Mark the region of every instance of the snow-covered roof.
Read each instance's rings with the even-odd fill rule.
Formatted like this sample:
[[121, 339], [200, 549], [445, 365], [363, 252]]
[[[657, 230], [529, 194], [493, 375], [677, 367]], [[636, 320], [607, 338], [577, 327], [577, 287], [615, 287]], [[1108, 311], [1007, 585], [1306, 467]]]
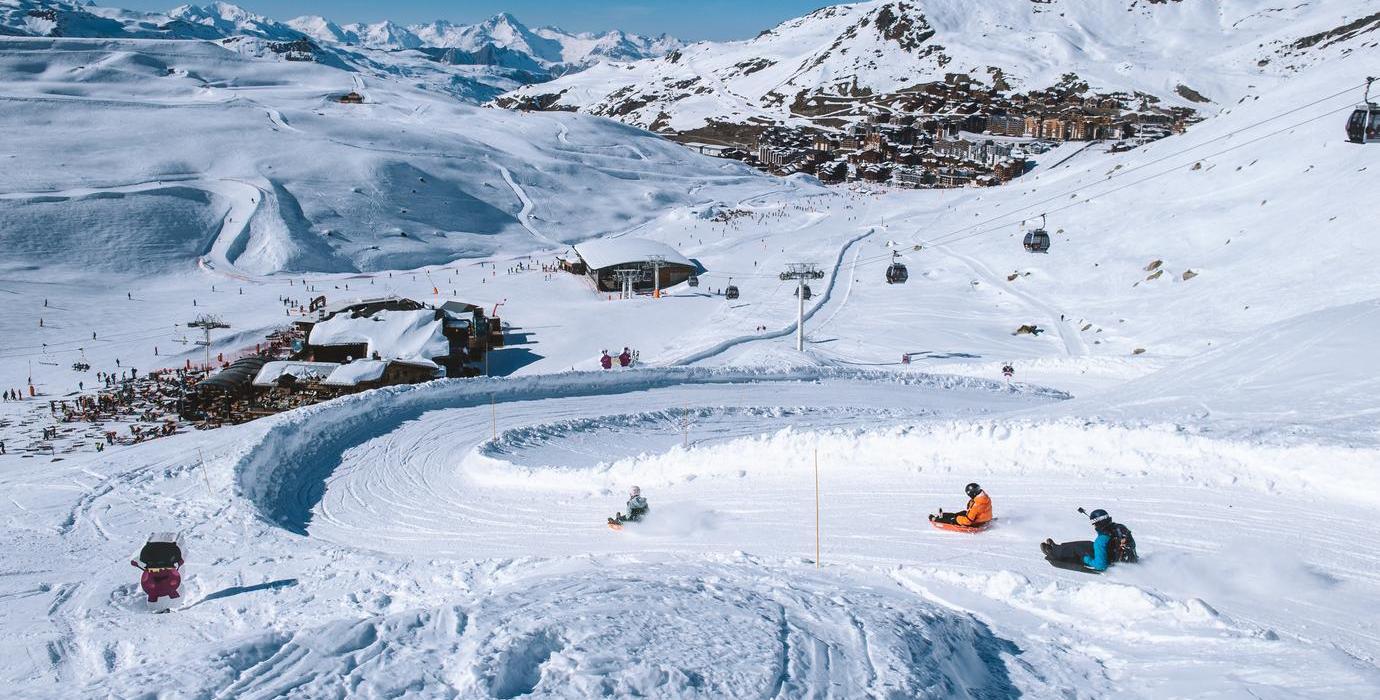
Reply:
[[349, 299], [341, 299], [326, 305], [323, 310], [326, 316], [357, 307], [368, 306], [375, 306], [392, 304], [420, 306], [425, 306], [419, 302], [397, 295], [382, 295], [370, 297], [357, 297]]
[[337, 386], [356, 386], [362, 382], [377, 381], [382, 378], [389, 362], [383, 360], [361, 359], [346, 364], [340, 365], [323, 381], [324, 385]]
[[326, 346], [366, 343], [365, 357], [372, 357], [376, 354], [382, 359], [408, 359], [428, 362], [434, 358], [450, 355], [450, 344], [443, 331], [443, 322], [433, 308], [404, 311], [381, 310], [368, 317], [353, 318], [346, 314], [339, 314], [313, 325], [308, 340], [309, 345]]
[[299, 380], [312, 379], [324, 379], [340, 366], [338, 363], [322, 362], [288, 361], [272, 361], [264, 364], [257, 374], [252, 382], [254, 386], [267, 387], [276, 386], [278, 381], [282, 376], [290, 374]]
[[673, 248], [663, 243], [646, 239], [625, 237], [606, 239], [598, 239], [582, 242], [572, 247], [591, 269], [601, 269], [622, 264], [646, 262], [659, 255], [667, 263], [695, 268], [693, 263]]

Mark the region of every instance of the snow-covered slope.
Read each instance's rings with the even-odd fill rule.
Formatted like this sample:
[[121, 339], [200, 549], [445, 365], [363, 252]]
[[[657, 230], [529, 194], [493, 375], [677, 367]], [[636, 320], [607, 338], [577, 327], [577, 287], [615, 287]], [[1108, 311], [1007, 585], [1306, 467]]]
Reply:
[[[1196, 0], [1189, 2], [1145, 2], [1141, 0], [997, 0], [975, 3], [964, 0], [875, 0], [856, 4], [830, 6], [782, 24], [750, 40], [724, 43], [700, 42], [660, 58], [624, 64], [607, 64], [544, 84], [527, 86], [504, 98], [503, 103], [576, 108], [643, 126], [689, 132], [713, 123], [804, 123], [820, 114], [807, 113], [807, 103], [820, 95], [865, 103], [959, 73], [986, 86], [1019, 91], [1048, 88], [1073, 77], [1100, 92], [1126, 91], [1151, 95], [1164, 103], [1214, 111], [1237, 100], [1249, 86], [1325, 58], [1296, 41], [1356, 22], [1349, 40], [1359, 44], [1380, 22], [1373, 3], [1357, 0], [1320, 3], [1292, 3], [1279, 0]], [[1348, 49], [1334, 46], [1332, 55]]]
[[[0, 550], [0, 680], [13, 697], [387, 697], [1368, 698], [1380, 695], [1380, 644], [1367, 621], [1380, 594], [1380, 454], [1374, 361], [1380, 254], [1372, 202], [1380, 186], [1380, 146], [1344, 143], [1342, 125], [1380, 51], [1364, 12], [1293, 48], [1256, 47], [1296, 68], [1269, 75], [1187, 131], [1126, 153], [1068, 143], [1043, 156], [1030, 174], [1002, 188], [914, 191], [825, 188], [700, 158], [634, 128], [578, 114], [527, 114], [469, 107], [395, 79], [251, 56], [270, 41], [0, 38], [0, 153], [0, 387], [35, 396], [0, 403]], [[503, 316], [507, 345], [490, 356], [495, 376], [373, 390], [237, 426], [133, 442], [138, 413], [60, 423], [47, 403], [94, 396], [95, 371], [119, 374], [244, 353], [295, 317], [286, 308], [319, 293], [333, 302], [380, 294], [472, 302]], [[705, 268], [698, 283], [626, 301], [593, 291], [585, 277], [545, 271], [569, 239], [626, 233], [667, 243]], [[1077, 507], [1105, 508], [1134, 530], [1142, 560], [1095, 575], [1049, 567], [1036, 543], [1092, 536]], [[188, 544], [182, 595], [168, 615], [150, 615], [129, 556], [151, 531], [182, 531]], [[936, 531], [923, 514], [962, 506], [971, 480], [992, 494], [997, 522], [981, 535]], [[779, 271], [803, 261], [824, 271], [805, 306], [804, 352], [794, 350], [797, 299]], [[615, 534], [604, 527], [634, 483], [651, 499], [650, 517]], [[1044, 212], [1054, 242], [1047, 256], [1023, 252], [1020, 232]], [[230, 324], [201, 349], [179, 325], [205, 312]], [[598, 371], [599, 348], [636, 348], [641, 367]], [[906, 285], [883, 281], [894, 252], [910, 267]], [[365, 105], [330, 100], [357, 89]]]
[[[7, 171], [0, 208], [7, 265], [40, 264], [46, 260], [114, 269], [191, 264], [199, 253], [252, 272], [407, 268], [538, 245], [549, 246], [622, 230], [655, 214], [657, 207], [700, 200], [692, 189], [759, 179], [739, 166], [695, 155], [660, 139], [608, 121], [572, 116], [525, 115], [467, 106], [393, 81], [369, 79], [314, 63], [259, 61], [205, 42], [7, 38], [0, 53], [0, 119], [7, 131], [30, 135], [7, 143], [6, 158], [26, 166]], [[88, 225], [40, 235], [59, 212], [78, 212]], [[354, 89], [367, 96], [364, 105], [338, 104], [333, 98]], [[80, 167], [73, 168], [60, 153], [81, 154]], [[154, 244], [176, 238], [176, 247]]]

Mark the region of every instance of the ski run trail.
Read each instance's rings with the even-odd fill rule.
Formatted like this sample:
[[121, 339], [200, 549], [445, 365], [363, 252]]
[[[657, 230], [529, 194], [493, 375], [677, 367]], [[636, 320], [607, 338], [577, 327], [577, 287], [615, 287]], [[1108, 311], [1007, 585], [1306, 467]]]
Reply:
[[[513, 111], [470, 105], [381, 73], [358, 74], [202, 41], [0, 36], [0, 131], [0, 199], [0, 388], [36, 396], [0, 404], [0, 522], [0, 678], [5, 698], [1106, 698], [1355, 699], [1380, 697], [1380, 431], [1375, 349], [1380, 343], [1380, 241], [1374, 234], [1380, 146], [1343, 143], [1341, 123], [1380, 53], [1365, 34], [1321, 62], [1188, 84], [1217, 99], [1187, 131], [1127, 152], [1064, 143], [1004, 187], [906, 191], [768, 176], [620, 123], [575, 113]], [[333, 303], [388, 295], [476, 304], [504, 319], [505, 342], [482, 377], [376, 389], [238, 425], [95, 449], [105, 429], [128, 436], [135, 414], [97, 424], [56, 422], [47, 402], [95, 394], [95, 371], [149, 370], [247, 354], [318, 294]], [[620, 300], [580, 276], [543, 270], [589, 238], [657, 240], [700, 265], [699, 283]], [[1037, 545], [1094, 536], [1080, 508], [1103, 508], [1134, 531], [1142, 561], [1095, 574], [1049, 567]], [[151, 532], [181, 532], [187, 544], [181, 598], [148, 605], [129, 560]], [[969, 481], [991, 494], [997, 521], [980, 535], [937, 530], [926, 514], [963, 507]], [[806, 305], [804, 352], [795, 351], [797, 300], [780, 272], [803, 261], [824, 271]], [[719, 98], [747, 111], [746, 94], [701, 46], [686, 49]], [[617, 533], [605, 526], [637, 484], [650, 502], [649, 516]], [[1046, 213], [1053, 243], [1047, 256], [1024, 252], [1019, 223]], [[599, 370], [600, 349], [638, 351], [633, 368]], [[204, 313], [224, 320], [206, 348], [188, 323]], [[905, 285], [883, 281], [894, 251], [910, 272]], [[354, 87], [366, 103], [346, 106], [330, 98]], [[1152, 65], [1146, 83], [1178, 80]], [[1185, 1], [1163, 11], [1207, 12]]]

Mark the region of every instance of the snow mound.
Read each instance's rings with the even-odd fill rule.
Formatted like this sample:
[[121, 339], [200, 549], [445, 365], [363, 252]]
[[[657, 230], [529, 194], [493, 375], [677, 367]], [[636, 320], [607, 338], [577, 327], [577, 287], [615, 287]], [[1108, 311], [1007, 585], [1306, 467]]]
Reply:
[[505, 583], [467, 602], [360, 619], [341, 619], [313, 628], [249, 636], [210, 651], [139, 667], [102, 685], [102, 692], [128, 697], [150, 689], [175, 687], [191, 696], [223, 692], [239, 697], [396, 697], [424, 688], [431, 697], [444, 685], [448, 695], [470, 698], [519, 698], [656, 697], [661, 698], [802, 697], [822, 687], [851, 697], [904, 698], [1005, 697], [1016, 695], [1002, 658], [1017, 651], [975, 618], [916, 601], [892, 585], [861, 586], [847, 573], [817, 573], [802, 567], [766, 567], [740, 556], [703, 564], [651, 564], [635, 561], [559, 564], [566, 570]]
[[1000, 655], [1014, 649], [974, 619], [908, 600], [893, 590], [841, 586], [837, 576], [793, 573], [790, 578], [750, 565], [673, 566], [633, 564], [526, 583], [486, 599], [471, 617], [472, 628], [462, 652], [471, 662], [453, 680], [461, 694], [473, 697], [593, 697], [597, 696], [704, 697], [800, 697], [825, 686], [847, 695], [889, 698], [999, 696], [1013, 692]]

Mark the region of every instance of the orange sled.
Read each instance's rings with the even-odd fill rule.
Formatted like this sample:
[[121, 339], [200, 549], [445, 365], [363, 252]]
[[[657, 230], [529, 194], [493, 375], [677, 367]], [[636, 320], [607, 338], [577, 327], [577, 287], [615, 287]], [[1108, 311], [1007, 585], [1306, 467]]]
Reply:
[[966, 526], [936, 521], [930, 521], [935, 528], [942, 530], [972, 534], [978, 533], [988, 529], [993, 521], [989, 521], [980, 525], [974, 526]]

